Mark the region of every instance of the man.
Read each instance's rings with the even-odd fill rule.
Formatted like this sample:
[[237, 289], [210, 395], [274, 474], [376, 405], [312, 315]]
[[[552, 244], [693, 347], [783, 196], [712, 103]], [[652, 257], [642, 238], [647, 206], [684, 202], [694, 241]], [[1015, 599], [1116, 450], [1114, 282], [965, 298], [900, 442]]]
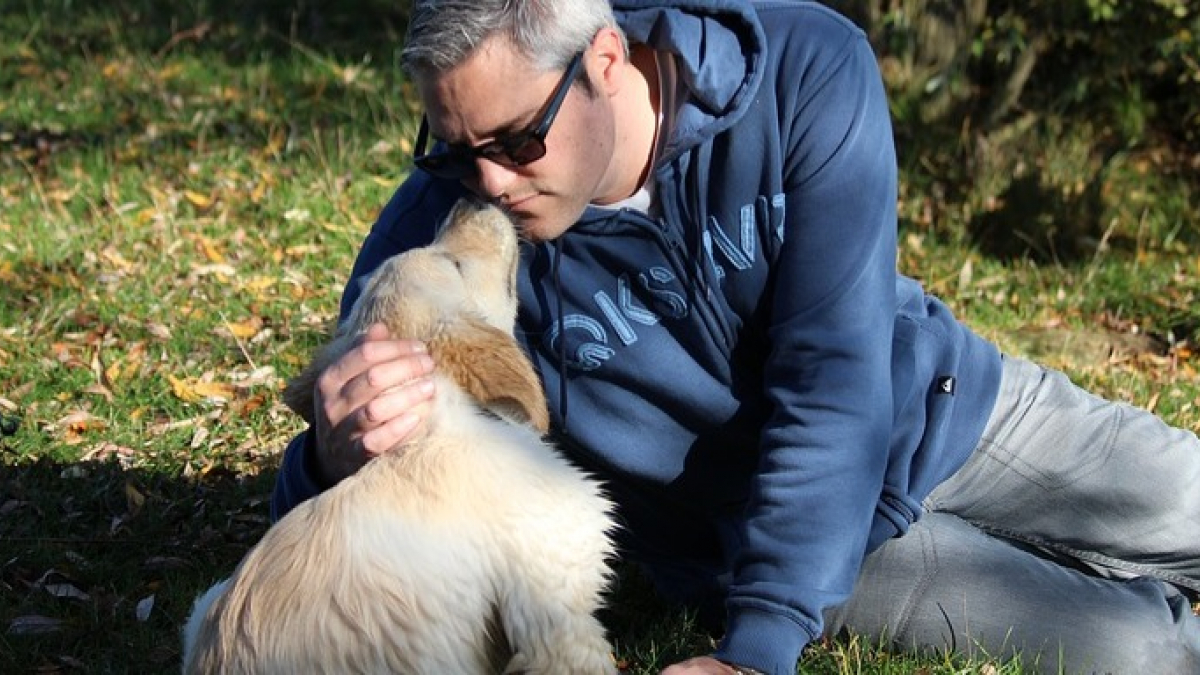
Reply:
[[[403, 57], [425, 107], [413, 172], [383, 212], [363, 246], [342, 301], [345, 316], [367, 275], [387, 256], [427, 242], [454, 200], [471, 193], [506, 206], [529, 244], [519, 272], [519, 333], [545, 382], [558, 442], [573, 459], [602, 477], [619, 505], [625, 556], [643, 565], [665, 597], [697, 607], [703, 620], [724, 634], [716, 651], [669, 667], [665, 673], [792, 673], [803, 648], [821, 635], [850, 630], [906, 648], [955, 649], [967, 655], [1022, 656], [1024, 665], [1049, 671], [1200, 672], [1200, 624], [1190, 611], [1188, 596], [1200, 590], [1200, 441], [1146, 413], [1097, 399], [1032, 363], [1003, 357], [896, 270], [896, 166], [886, 100], [872, 52], [859, 30], [830, 11], [812, 3], [723, 0], [618, 0], [612, 4], [577, 0], [417, 0]], [[418, 426], [433, 392], [423, 348], [374, 329], [316, 385], [323, 418], [288, 447], [273, 504], [276, 517], [399, 443]]]

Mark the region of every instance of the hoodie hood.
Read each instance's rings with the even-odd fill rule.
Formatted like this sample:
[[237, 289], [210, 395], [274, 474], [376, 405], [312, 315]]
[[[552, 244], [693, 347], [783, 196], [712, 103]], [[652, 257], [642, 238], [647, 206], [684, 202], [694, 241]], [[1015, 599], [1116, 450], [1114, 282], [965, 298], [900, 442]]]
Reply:
[[613, 6], [619, 22], [631, 42], [644, 44], [675, 56], [679, 75], [686, 93], [676, 117], [673, 135], [665, 147], [661, 161], [669, 161], [682, 152], [702, 143], [730, 127], [740, 119], [753, 100], [763, 79], [765, 38], [762, 27], [748, 3], [731, 0], [681, 0], [664, 2], [660, 0], [614, 0]]

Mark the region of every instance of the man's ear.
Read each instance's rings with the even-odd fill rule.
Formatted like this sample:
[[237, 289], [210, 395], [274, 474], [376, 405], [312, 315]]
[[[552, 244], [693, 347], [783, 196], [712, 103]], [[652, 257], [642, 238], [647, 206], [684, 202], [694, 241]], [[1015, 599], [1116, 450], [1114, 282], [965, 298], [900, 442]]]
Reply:
[[[609, 26], [601, 29], [593, 38], [592, 47], [588, 52], [591, 56], [592, 64], [588, 66], [588, 80], [594, 90], [611, 96], [623, 86], [628, 75], [626, 67], [630, 65], [630, 56], [626, 51], [624, 42], [618, 32]], [[585, 54], [585, 64], [587, 64], [587, 54]]]
[[482, 404], [527, 423], [543, 434], [549, 430], [549, 416], [541, 383], [528, 358], [510, 335], [478, 319], [465, 319], [455, 323], [427, 343], [438, 372], [451, 379]]

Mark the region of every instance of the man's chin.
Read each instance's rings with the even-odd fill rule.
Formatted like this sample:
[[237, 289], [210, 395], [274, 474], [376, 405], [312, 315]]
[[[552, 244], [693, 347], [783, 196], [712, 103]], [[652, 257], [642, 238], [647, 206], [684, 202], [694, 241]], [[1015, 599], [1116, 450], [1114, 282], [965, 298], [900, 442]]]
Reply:
[[526, 240], [539, 243], [555, 239], [560, 236], [570, 226], [557, 223], [551, 220], [532, 216], [524, 216], [518, 213], [512, 213], [513, 218], [516, 224], [519, 236]]

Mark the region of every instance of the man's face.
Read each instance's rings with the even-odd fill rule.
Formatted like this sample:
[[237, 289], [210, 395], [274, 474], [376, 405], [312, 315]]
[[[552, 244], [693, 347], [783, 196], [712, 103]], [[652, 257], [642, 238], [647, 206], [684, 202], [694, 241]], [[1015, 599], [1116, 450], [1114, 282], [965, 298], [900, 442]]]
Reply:
[[[593, 200], [606, 198], [613, 185], [614, 118], [610, 101], [604, 94], [590, 95], [578, 86], [570, 88], [545, 138], [546, 155], [524, 166], [507, 167], [482, 158], [475, 158], [476, 174], [462, 181], [469, 190], [510, 210], [525, 237], [535, 240], [549, 240], [561, 235]], [[455, 145], [475, 146], [530, 129], [541, 120], [557, 86], [563, 81], [563, 71], [539, 72], [504, 40], [496, 37], [482, 44], [468, 59], [451, 71], [418, 81], [420, 95], [425, 105], [431, 136]], [[581, 77], [588, 77], [589, 52], [585, 52]]]

